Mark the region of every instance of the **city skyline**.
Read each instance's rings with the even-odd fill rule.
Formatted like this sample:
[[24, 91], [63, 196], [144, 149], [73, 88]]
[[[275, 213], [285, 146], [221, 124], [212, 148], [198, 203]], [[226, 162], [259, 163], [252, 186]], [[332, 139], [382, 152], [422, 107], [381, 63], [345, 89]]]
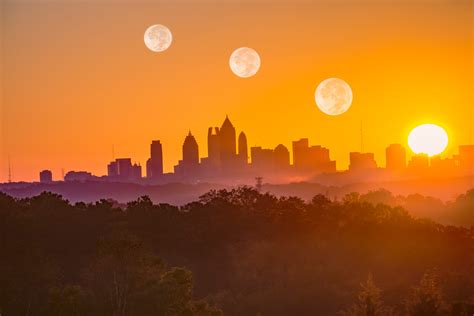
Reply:
[[[208, 127], [207, 152], [200, 151], [199, 145], [190, 129], [183, 142], [181, 159], [176, 162], [172, 172], [166, 172], [163, 168], [163, 161], [166, 154], [166, 150], [160, 140], [152, 140], [149, 149], [149, 157], [143, 165], [131, 157], [116, 157], [109, 163], [105, 174], [93, 174], [85, 169], [66, 173], [65, 179], [82, 181], [104, 176], [111, 181], [137, 181], [143, 179], [162, 182], [224, 181], [241, 180], [270, 175], [270, 179], [281, 182], [298, 180], [305, 181], [321, 175], [347, 171], [354, 173], [361, 173], [384, 169], [390, 172], [415, 176], [426, 176], [429, 169], [431, 173], [448, 178], [452, 176], [465, 176], [473, 174], [474, 158], [474, 145], [460, 145], [457, 154], [449, 157], [441, 154], [430, 157], [425, 154], [408, 155], [407, 147], [397, 143], [387, 145], [385, 151], [385, 166], [378, 163], [373, 152], [355, 151], [347, 153], [350, 161], [348, 168], [344, 169], [337, 168], [337, 162], [331, 159], [330, 149], [311, 143], [307, 137], [292, 141], [291, 147], [281, 143], [272, 149], [259, 146], [248, 146], [247, 136], [244, 131], [238, 131], [227, 115], [220, 127], [214, 126]], [[40, 172], [39, 179], [48, 182], [52, 181], [52, 172], [46, 168]]]

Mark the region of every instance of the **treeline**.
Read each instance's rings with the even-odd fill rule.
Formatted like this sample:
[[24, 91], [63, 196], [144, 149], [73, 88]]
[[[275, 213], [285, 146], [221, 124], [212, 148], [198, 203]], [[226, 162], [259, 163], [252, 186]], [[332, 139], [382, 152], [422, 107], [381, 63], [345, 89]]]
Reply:
[[92, 204], [78, 203], [72, 205], [57, 195], [48, 193], [25, 199], [15, 199], [0, 193], [0, 309], [1, 315], [214, 315], [301, 315], [471, 315], [474, 311], [474, 228], [446, 226], [424, 219], [415, 219], [402, 208], [367, 201], [356, 195], [349, 195], [339, 201], [331, 201], [322, 195], [316, 195], [309, 203], [295, 197], [276, 197], [270, 194], [262, 194], [248, 186], [232, 190], [211, 191], [196, 201], [181, 207], [164, 204], [153, 204], [149, 198], [143, 197], [124, 206], [108, 200], [102, 200]]
[[395, 207], [400, 206], [407, 210], [412, 215], [416, 217], [429, 218], [445, 225], [451, 225], [469, 227], [474, 226], [474, 189], [470, 190], [464, 194], [459, 195], [451, 201], [444, 202], [440, 199], [434, 197], [426, 196], [419, 194], [413, 194], [405, 196], [397, 195], [393, 195], [391, 192], [384, 189], [373, 191], [363, 194], [353, 193], [346, 196], [345, 199], [359, 200], [362, 202], [369, 202], [373, 204], [384, 204]]

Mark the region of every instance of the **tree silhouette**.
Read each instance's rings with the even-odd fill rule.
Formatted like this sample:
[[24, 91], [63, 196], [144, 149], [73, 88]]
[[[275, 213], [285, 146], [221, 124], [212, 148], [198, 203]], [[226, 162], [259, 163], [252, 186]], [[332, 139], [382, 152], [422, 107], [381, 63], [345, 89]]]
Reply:
[[436, 273], [430, 271], [425, 273], [420, 281], [419, 285], [413, 288], [406, 303], [407, 314], [411, 316], [432, 316], [443, 315], [445, 311], [445, 303], [443, 297], [442, 291], [438, 284]]
[[392, 310], [384, 306], [381, 297], [381, 291], [374, 283], [373, 279], [372, 274], [369, 274], [367, 280], [363, 283], [361, 283], [361, 289], [358, 295], [356, 303], [347, 311], [340, 313], [345, 316], [385, 316], [392, 315]]

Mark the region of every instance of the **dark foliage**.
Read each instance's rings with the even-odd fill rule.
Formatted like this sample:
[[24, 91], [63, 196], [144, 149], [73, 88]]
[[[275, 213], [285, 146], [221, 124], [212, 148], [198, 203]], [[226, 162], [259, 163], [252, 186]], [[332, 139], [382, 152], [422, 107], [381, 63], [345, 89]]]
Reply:
[[[341, 201], [331, 201], [321, 195], [316, 196], [308, 203], [296, 197], [276, 197], [244, 187], [234, 190], [211, 191], [196, 201], [180, 208], [166, 204], [153, 204], [149, 198], [143, 197], [121, 208], [111, 201], [104, 200], [91, 204], [79, 203], [72, 205], [57, 195], [46, 193], [28, 199], [15, 199], [0, 193], [0, 313], [4, 315], [220, 315], [217, 305], [227, 315], [337, 315], [342, 309], [353, 315], [409, 314], [422, 316], [425, 309], [443, 315], [470, 315], [474, 313], [474, 228], [444, 226], [429, 220], [415, 219], [401, 208], [367, 202], [358, 195], [348, 195]], [[424, 273], [435, 269], [437, 277]], [[459, 198], [464, 204], [470, 193]], [[423, 306], [428, 300], [433, 305]]]

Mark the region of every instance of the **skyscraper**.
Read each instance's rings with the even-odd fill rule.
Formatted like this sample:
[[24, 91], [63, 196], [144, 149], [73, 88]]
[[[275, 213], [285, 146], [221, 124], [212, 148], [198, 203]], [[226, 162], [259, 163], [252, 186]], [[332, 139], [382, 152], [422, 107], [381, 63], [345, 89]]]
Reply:
[[293, 144], [293, 165], [297, 168], [302, 168], [306, 166], [307, 164], [308, 157], [307, 156], [307, 152], [309, 145], [309, 140], [306, 138], [297, 141], [293, 141], [292, 146]]
[[221, 164], [223, 168], [230, 168], [234, 165], [233, 163], [236, 157], [236, 132], [234, 127], [228, 117], [227, 115], [221, 127], [218, 135], [219, 135], [220, 158]]
[[263, 171], [269, 171], [273, 169], [274, 155], [274, 151], [271, 149], [264, 149], [261, 147], [251, 147], [251, 158], [252, 166], [254, 170]]
[[412, 156], [411, 160], [409, 162], [407, 168], [411, 171], [409, 172], [418, 173], [422, 173], [426, 172], [429, 168], [430, 164], [430, 159], [428, 155], [426, 154], [417, 154]]
[[183, 151], [183, 163], [187, 165], [198, 165], [199, 163], [199, 151], [197, 142], [195, 138], [191, 133], [190, 130], [188, 134], [186, 137], [182, 147]]
[[246, 136], [244, 132], [242, 132], [239, 134], [238, 143], [238, 153], [239, 161], [242, 163], [247, 164], [248, 162], [248, 153], [247, 140]]
[[280, 144], [274, 149], [274, 166], [278, 169], [283, 169], [287, 168], [290, 164], [290, 154], [288, 149], [284, 145]]
[[213, 128], [209, 126], [208, 133], [208, 160], [211, 165], [216, 166], [219, 164], [220, 160], [220, 151], [219, 132], [219, 128], [217, 127]]
[[150, 157], [147, 161], [146, 166], [146, 172], [147, 178], [157, 178], [163, 175], [163, 158], [162, 145], [160, 141], [158, 140], [153, 140], [150, 146]]
[[200, 166], [199, 161], [199, 151], [197, 142], [193, 135], [189, 132], [185, 139], [182, 147], [183, 157], [174, 168], [176, 174], [183, 178], [187, 178], [196, 176]]
[[366, 171], [372, 169], [376, 169], [377, 165], [373, 153], [372, 153], [351, 152], [350, 155], [350, 161], [349, 170], [352, 171]]
[[398, 171], [402, 170], [406, 168], [406, 151], [404, 147], [400, 144], [390, 144], [386, 149], [386, 168], [389, 170], [394, 171]]
[[310, 171], [311, 173], [332, 172], [336, 172], [336, 165], [335, 161], [331, 161], [330, 158], [329, 149], [323, 147], [318, 145], [309, 147], [309, 142], [307, 138], [305, 138], [293, 142], [293, 164], [295, 168], [301, 170]]
[[40, 183], [51, 183], [52, 181], [52, 172], [49, 170], [42, 170], [39, 175], [40, 179]]

